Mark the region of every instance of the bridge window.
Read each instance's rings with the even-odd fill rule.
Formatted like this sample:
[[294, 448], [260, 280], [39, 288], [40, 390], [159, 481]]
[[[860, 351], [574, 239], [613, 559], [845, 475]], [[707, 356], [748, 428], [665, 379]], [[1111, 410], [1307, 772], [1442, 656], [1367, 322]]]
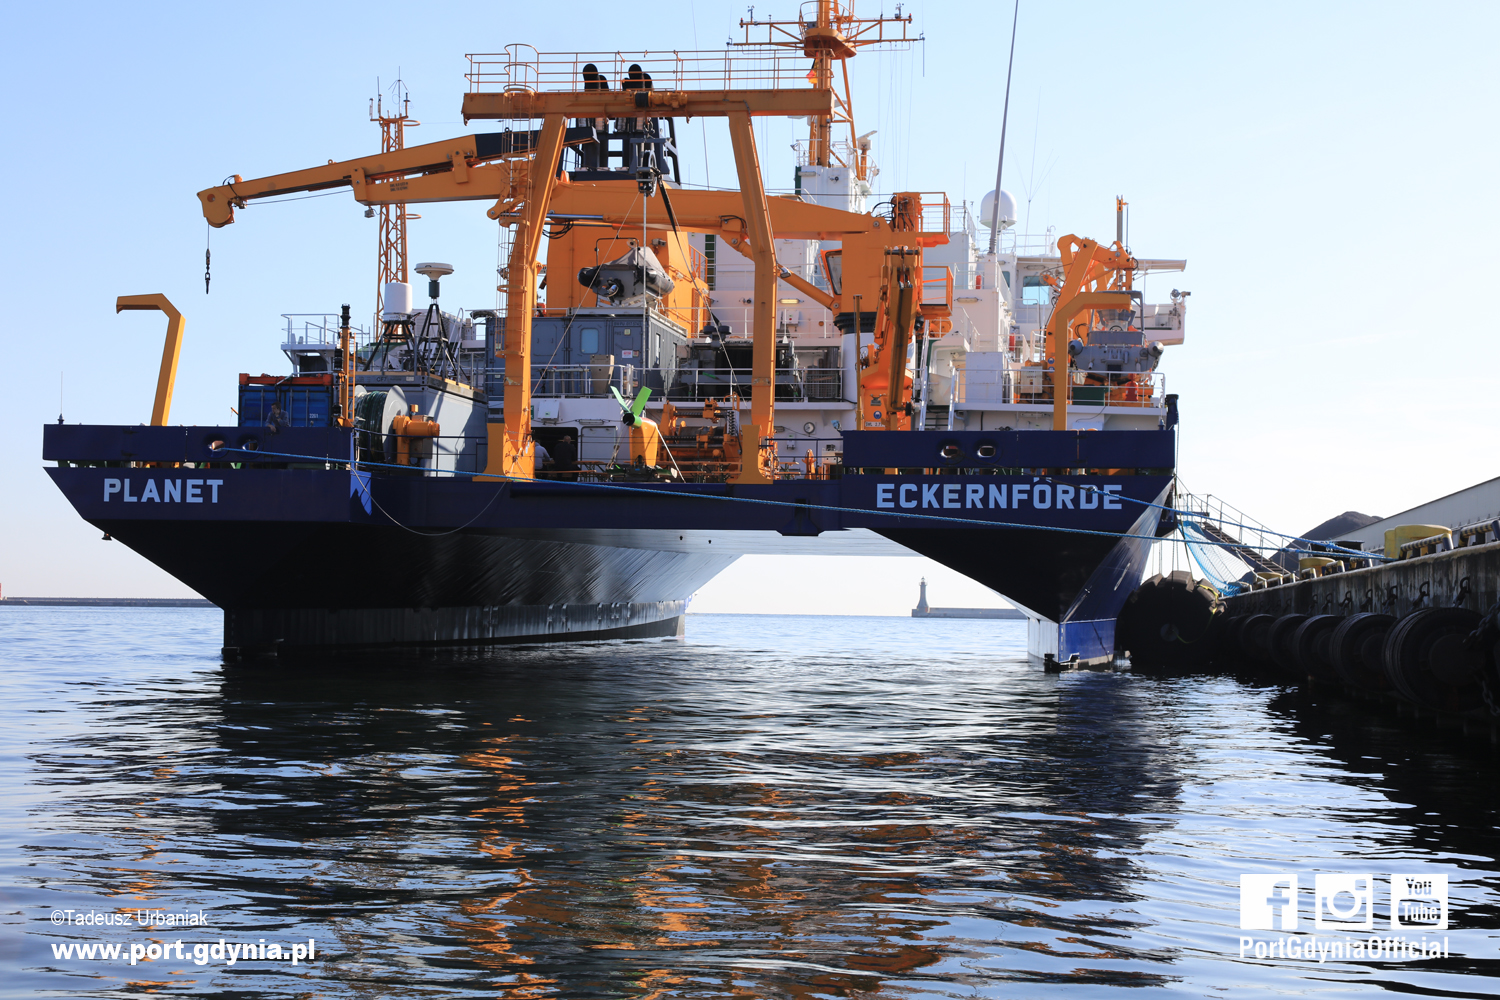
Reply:
[[1022, 280], [1022, 305], [1051, 305], [1050, 287], [1044, 284], [1040, 275], [1025, 275]]

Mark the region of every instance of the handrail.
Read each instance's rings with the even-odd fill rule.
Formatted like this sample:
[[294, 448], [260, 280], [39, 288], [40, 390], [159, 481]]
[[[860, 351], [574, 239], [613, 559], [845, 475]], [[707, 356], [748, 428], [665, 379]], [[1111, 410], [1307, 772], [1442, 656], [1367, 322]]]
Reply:
[[[985, 404], [1038, 405], [1049, 403], [1053, 398], [1052, 376], [1055, 369], [1039, 366], [1021, 366], [1004, 371], [959, 369], [954, 372], [954, 406], [959, 407]], [[1138, 381], [1116, 384], [1070, 382], [1068, 396], [1070, 406], [1086, 410], [1092, 407], [1162, 408], [1166, 390], [1165, 373], [1157, 371], [1134, 376]]]
[[[617, 361], [613, 365], [585, 363], [573, 364], [540, 363], [532, 365], [532, 395], [544, 398], [597, 397], [608, 396], [610, 385], [629, 395], [644, 386], [674, 401], [698, 401], [726, 396], [733, 390], [748, 398], [752, 376], [749, 368], [729, 368], [699, 369], [681, 365], [677, 367], [643, 367]], [[775, 369], [775, 380], [781, 401], [823, 402], [845, 402], [845, 373], [843, 368], [800, 367]], [[490, 369], [491, 376], [499, 375], [499, 369]], [[790, 400], [783, 394], [791, 390]]]
[[946, 236], [950, 231], [952, 210], [946, 192], [918, 192], [921, 199], [921, 219], [920, 230], [924, 233], [940, 233]]
[[952, 269], [948, 264], [928, 265], [923, 265], [922, 286], [920, 305], [925, 308], [935, 308], [951, 312], [953, 303], [954, 278]]
[[[286, 321], [286, 329], [284, 345], [316, 345], [337, 347], [340, 342], [341, 315], [336, 313], [282, 313], [280, 317]], [[365, 327], [351, 327], [351, 331], [357, 342], [369, 339], [370, 333]], [[301, 340], [295, 330], [295, 325], [297, 320], [301, 320]], [[315, 341], [308, 339], [315, 331], [322, 339]]]
[[586, 88], [585, 67], [592, 65], [610, 90], [631, 89], [630, 84], [644, 81], [641, 76], [631, 77], [631, 66], [648, 76], [651, 90], [816, 89], [808, 77], [806, 57], [799, 51], [762, 48], [686, 51], [540, 52], [530, 46], [515, 44], [502, 53], [467, 53], [469, 68], [465, 75], [471, 92], [521, 91], [538, 92], [583, 92]]

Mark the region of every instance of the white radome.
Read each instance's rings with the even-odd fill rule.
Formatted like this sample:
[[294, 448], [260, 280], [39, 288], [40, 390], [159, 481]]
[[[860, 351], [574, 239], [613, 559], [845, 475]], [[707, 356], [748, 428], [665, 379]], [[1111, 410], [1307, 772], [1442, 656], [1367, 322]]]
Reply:
[[[1015, 225], [1017, 219], [1016, 202], [1014, 196], [1010, 192], [1001, 190], [999, 228], [1003, 230]], [[981, 201], [979, 214], [981, 223], [988, 228], [992, 226], [994, 207], [994, 191], [987, 192]]]
[[412, 311], [412, 288], [409, 283], [399, 282], [389, 282], [384, 285], [382, 296], [382, 320], [404, 320]]

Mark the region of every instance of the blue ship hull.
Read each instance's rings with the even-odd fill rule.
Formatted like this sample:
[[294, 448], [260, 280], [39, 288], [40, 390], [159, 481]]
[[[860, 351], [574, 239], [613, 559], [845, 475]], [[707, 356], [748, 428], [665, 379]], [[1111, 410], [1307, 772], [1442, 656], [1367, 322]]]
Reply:
[[[245, 437], [246, 428], [47, 427], [43, 456], [59, 463], [47, 471], [81, 516], [225, 609], [225, 649], [244, 652], [306, 648], [573, 640], [677, 633], [691, 594], [745, 552], [858, 552], [849, 540], [882, 538], [937, 560], [1005, 595], [1057, 629], [1038, 646], [1061, 660], [1099, 661], [1113, 656], [1113, 618], [1138, 581], [1171, 486], [1171, 432], [956, 434], [930, 432], [848, 434], [840, 478], [783, 480], [763, 486], [661, 482], [578, 483], [434, 477], [378, 468], [349, 471], [348, 435], [335, 429], [294, 429], [259, 442], [255, 466], [207, 450], [207, 441]], [[958, 459], [933, 460], [957, 441]], [[1072, 476], [1079, 467], [1108, 471]]]

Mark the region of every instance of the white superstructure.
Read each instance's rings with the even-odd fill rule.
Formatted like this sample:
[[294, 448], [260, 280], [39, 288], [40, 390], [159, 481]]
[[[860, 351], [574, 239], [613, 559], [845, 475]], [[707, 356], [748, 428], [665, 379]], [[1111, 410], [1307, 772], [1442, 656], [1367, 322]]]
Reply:
[[[1052, 429], [1050, 390], [1044, 390], [1044, 327], [1049, 317], [1062, 268], [1054, 234], [1022, 236], [1013, 231], [1014, 201], [1007, 192], [1002, 197], [1000, 250], [989, 254], [988, 218], [963, 208], [955, 213], [946, 244], [924, 250], [924, 284], [939, 288], [947, 271], [952, 280], [952, 327], [931, 340], [923, 358], [913, 349], [908, 365], [923, 426], [928, 429], [989, 430]], [[1140, 301], [1131, 315], [1096, 333], [1100, 346], [1089, 345], [1088, 367], [1076, 372], [1068, 420], [1072, 429], [1156, 429], [1166, 420], [1165, 379], [1157, 367], [1166, 347], [1183, 344], [1186, 294], [1174, 292], [1170, 303], [1151, 304]], [[778, 337], [789, 343], [799, 359], [827, 363], [836, 349], [841, 380], [837, 393], [817, 399], [777, 401], [777, 440], [786, 459], [835, 450], [837, 430], [853, 427], [857, 356], [853, 335], [840, 333], [833, 314], [784, 280], [778, 284]], [[713, 313], [738, 338], [749, 333], [752, 309], [753, 265], [713, 236], [695, 235], [692, 245], [708, 259]], [[820, 205], [856, 212], [868, 212], [877, 196], [849, 165], [818, 166], [799, 161], [792, 194]], [[776, 240], [777, 259], [788, 270], [826, 291], [829, 283], [821, 263], [823, 251], [839, 247], [837, 241]], [[1140, 259], [1137, 274], [1184, 270], [1185, 260]], [[1105, 374], [1120, 371], [1140, 373], [1137, 386], [1110, 386]], [[865, 136], [860, 150], [868, 157], [870, 140]], [[872, 179], [879, 174], [872, 162], [865, 172]], [[845, 163], [854, 163], [853, 150], [845, 150]], [[984, 199], [983, 210], [991, 207], [993, 192]]]

